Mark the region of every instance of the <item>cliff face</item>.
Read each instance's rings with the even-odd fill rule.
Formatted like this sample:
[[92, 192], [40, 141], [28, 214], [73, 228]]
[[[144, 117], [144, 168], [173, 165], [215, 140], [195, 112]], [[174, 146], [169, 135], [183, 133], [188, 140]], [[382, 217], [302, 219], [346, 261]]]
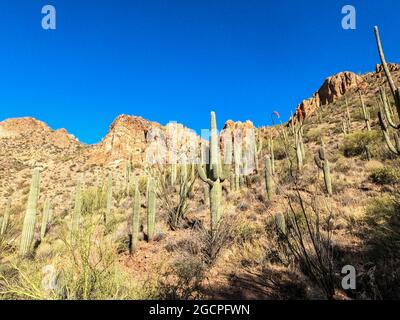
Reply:
[[[367, 73], [361, 76], [358, 75], [352, 72], [345, 71], [327, 78], [317, 92], [314, 93], [311, 98], [304, 100], [296, 107], [295, 118], [303, 116], [305, 117], [312, 114], [321, 106], [327, 105], [334, 102], [341, 97], [350, 91], [356, 89], [363, 89], [371, 76], [372, 76], [378, 79], [384, 79], [383, 73], [383, 69], [381, 65], [377, 65], [376, 68], [375, 73]], [[390, 71], [396, 73], [400, 70], [400, 64], [389, 64]]]

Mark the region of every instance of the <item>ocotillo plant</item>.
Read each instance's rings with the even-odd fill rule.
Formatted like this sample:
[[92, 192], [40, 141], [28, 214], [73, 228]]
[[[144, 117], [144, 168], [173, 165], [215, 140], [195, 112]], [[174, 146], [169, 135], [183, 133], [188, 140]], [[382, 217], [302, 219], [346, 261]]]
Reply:
[[301, 132], [300, 128], [295, 130], [295, 146], [297, 163], [297, 167], [299, 171], [301, 171], [303, 167], [303, 162], [304, 146], [302, 145], [302, 141]]
[[29, 194], [27, 207], [23, 225], [20, 247], [20, 255], [24, 256], [30, 253], [31, 248], [34, 237], [34, 232], [36, 220], [37, 206], [39, 195], [39, 170], [35, 169], [33, 173]]
[[202, 163], [198, 165], [198, 172], [201, 179], [202, 180], [209, 185], [210, 193], [210, 203], [211, 225], [211, 232], [214, 233], [218, 228], [221, 217], [221, 206], [222, 184], [226, 178], [230, 170], [230, 164], [221, 165], [221, 158], [218, 137], [215, 112], [211, 112], [211, 129], [209, 145], [210, 163], [205, 168]]
[[147, 231], [148, 241], [150, 242], [154, 238], [155, 230], [155, 222], [156, 200], [156, 191], [155, 182], [153, 178], [148, 178], [147, 185]]
[[11, 208], [11, 197], [7, 202], [4, 212], [3, 219], [1, 224], [0, 235], [4, 235], [6, 232], [7, 231], [10, 214]]
[[332, 196], [332, 183], [329, 162], [326, 157], [325, 146], [323, 141], [321, 141], [321, 146], [318, 153], [315, 157], [315, 162], [319, 169], [323, 170], [324, 180], [325, 185], [327, 193]]
[[113, 195], [113, 180], [111, 172], [108, 177], [107, 188], [107, 195], [106, 199], [107, 201], [106, 205], [106, 209], [104, 217], [104, 223], [106, 223], [108, 222], [110, 218], [112, 213]]
[[75, 201], [71, 219], [71, 236], [79, 230], [79, 226], [81, 221], [82, 209], [83, 202], [81, 182], [79, 180], [77, 183], [75, 194]]
[[370, 115], [365, 105], [363, 97], [360, 91], [359, 94], [359, 95], [361, 103], [362, 111], [364, 120], [366, 124], [367, 131], [371, 131], [370, 120]]
[[171, 171], [170, 178], [171, 186], [175, 186], [175, 185], [177, 178], [177, 164], [173, 162], [172, 164], [171, 162]]
[[138, 237], [139, 239], [140, 218], [140, 193], [137, 182], [134, 186], [133, 205], [132, 219], [131, 236], [130, 247], [129, 249], [131, 254], [135, 252], [137, 247]]
[[41, 241], [43, 241], [46, 234], [48, 230], [48, 225], [50, 217], [51, 205], [50, 200], [48, 199], [46, 199], [43, 209], [42, 221], [41, 226]]
[[272, 165], [271, 158], [270, 156], [266, 156], [265, 167], [265, 176], [266, 192], [266, 196], [269, 201], [270, 201], [273, 199], [275, 191], [272, 171]]
[[[391, 127], [392, 127], [396, 130], [400, 130], [400, 124], [396, 125], [390, 116], [389, 107], [387, 100], [386, 95], [383, 89], [381, 89], [381, 96], [384, 107], [378, 114], [381, 129], [384, 135], [385, 140], [389, 150], [398, 156], [400, 156], [400, 140], [397, 132], [393, 132], [395, 144], [392, 143], [389, 135], [389, 131], [385, 121], [384, 115], [386, 115], [386, 119]], [[386, 61], [382, 46], [378, 28], [376, 25], [374, 29], [378, 50], [383, 69], [386, 76], [388, 80], [390, 89], [394, 99], [397, 113], [400, 119], [400, 90], [395, 84]]]

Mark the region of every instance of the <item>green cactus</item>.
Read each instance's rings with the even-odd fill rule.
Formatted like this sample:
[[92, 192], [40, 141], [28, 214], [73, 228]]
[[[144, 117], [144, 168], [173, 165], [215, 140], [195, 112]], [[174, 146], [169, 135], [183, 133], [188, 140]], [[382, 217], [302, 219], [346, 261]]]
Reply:
[[130, 194], [130, 185], [131, 179], [132, 167], [131, 162], [130, 160], [126, 162], [125, 167], [125, 192], [128, 197]]
[[277, 213], [275, 216], [275, 224], [278, 235], [281, 236], [281, 237], [286, 235], [286, 224], [285, 217], [283, 213]]
[[345, 97], [346, 111], [347, 128], [347, 132], [350, 133], [352, 128], [352, 120], [349, 108], [349, 106], [348, 102], [347, 97]]
[[222, 184], [230, 172], [230, 164], [221, 165], [221, 159], [220, 150], [218, 142], [218, 137], [215, 112], [211, 112], [211, 129], [209, 145], [210, 162], [205, 169], [202, 163], [198, 164], [198, 172], [201, 179], [203, 181], [209, 185], [210, 193], [210, 204], [211, 226], [211, 232], [214, 233], [218, 229], [221, 217], [221, 206]]
[[0, 235], [4, 235], [6, 232], [7, 231], [10, 214], [11, 208], [11, 197], [7, 202], [4, 212], [4, 213], [1, 225], [0, 234]]
[[270, 202], [273, 198], [275, 193], [275, 188], [273, 179], [272, 166], [271, 156], [266, 156], [265, 165], [265, 174], [266, 194], [267, 198]]
[[79, 230], [79, 228], [81, 220], [82, 210], [83, 200], [81, 183], [79, 180], [77, 183], [75, 194], [75, 199], [74, 208], [72, 213], [71, 224], [71, 234], [77, 233]]
[[153, 240], [155, 233], [155, 222], [156, 200], [156, 191], [155, 182], [153, 178], [148, 178], [147, 185], [147, 232], [148, 240], [149, 242]]
[[[259, 156], [261, 155], [263, 146], [263, 141], [260, 133], [257, 135], [254, 133], [254, 140], [253, 144], [254, 148], [254, 157], [256, 170], [257, 174], [260, 170], [259, 165]], [[252, 131], [254, 132], [254, 130]]]
[[272, 135], [269, 139], [269, 141], [268, 145], [271, 161], [272, 176], [273, 175], [275, 175], [275, 162], [274, 145], [274, 141], [272, 137]]
[[50, 221], [51, 204], [49, 199], [46, 199], [43, 209], [42, 221], [41, 226], [41, 241], [43, 241], [46, 234], [48, 230], [48, 224]]
[[111, 172], [108, 177], [107, 188], [106, 206], [106, 210], [104, 216], [104, 223], [106, 224], [109, 220], [111, 218], [113, 201], [113, 178]]
[[333, 194], [332, 187], [332, 183], [330, 169], [329, 161], [327, 160], [325, 150], [325, 146], [323, 141], [321, 141], [321, 146], [317, 155], [316, 155], [314, 159], [317, 166], [317, 167], [323, 171], [325, 187], [328, 194], [331, 195]]
[[31, 248], [34, 237], [34, 232], [36, 220], [37, 206], [39, 195], [39, 169], [34, 169], [29, 194], [26, 212], [23, 224], [23, 226], [20, 247], [20, 255], [24, 256], [30, 253]]
[[359, 95], [361, 103], [362, 111], [364, 120], [366, 124], [367, 131], [371, 131], [370, 119], [370, 115], [365, 105], [363, 97], [360, 91], [359, 94]]
[[130, 247], [129, 249], [131, 254], [135, 252], [137, 247], [137, 243], [139, 238], [140, 220], [140, 193], [139, 188], [137, 183], [136, 182], [134, 186], [133, 207], [132, 217], [131, 238]]

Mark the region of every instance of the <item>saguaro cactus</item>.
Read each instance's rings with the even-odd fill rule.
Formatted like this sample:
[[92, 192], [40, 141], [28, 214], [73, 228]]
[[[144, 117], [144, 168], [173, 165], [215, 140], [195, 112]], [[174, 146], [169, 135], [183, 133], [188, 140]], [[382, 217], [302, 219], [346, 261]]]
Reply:
[[0, 235], [4, 235], [6, 232], [7, 231], [10, 214], [11, 208], [11, 197], [7, 202], [4, 212], [3, 219], [1, 224]]
[[275, 216], [275, 225], [279, 236], [285, 236], [286, 234], [286, 224], [285, 217], [283, 213], [277, 213]]
[[35, 169], [33, 173], [29, 194], [26, 212], [23, 225], [20, 247], [20, 255], [24, 256], [30, 253], [31, 248], [34, 237], [34, 232], [36, 220], [37, 206], [39, 195], [39, 170]]
[[48, 199], [46, 199], [43, 209], [42, 221], [41, 226], [41, 241], [43, 241], [46, 234], [48, 230], [48, 225], [50, 217], [51, 205], [50, 200]]
[[274, 146], [274, 141], [272, 137], [272, 135], [269, 139], [268, 145], [271, 161], [272, 176], [273, 175], [275, 175], [275, 163]]
[[272, 163], [271, 158], [270, 156], [266, 156], [265, 167], [265, 174], [266, 194], [267, 198], [270, 202], [272, 200], [275, 192], [274, 188], [274, 184], [272, 170]]
[[209, 185], [210, 193], [210, 203], [211, 225], [211, 230], [213, 234], [218, 228], [221, 217], [221, 205], [222, 183], [226, 178], [230, 170], [230, 165], [226, 164], [222, 165], [221, 162], [220, 150], [218, 142], [218, 137], [215, 112], [211, 112], [211, 129], [209, 146], [210, 162], [205, 168], [202, 163], [198, 165], [198, 172], [201, 179], [202, 180]]
[[319, 169], [323, 170], [324, 180], [325, 185], [327, 193], [332, 196], [332, 182], [331, 178], [329, 161], [326, 159], [325, 146], [323, 141], [321, 141], [321, 145], [320, 149], [318, 153], [315, 157], [315, 162]]
[[[387, 102], [388, 100], [386, 96], [385, 92], [383, 88], [381, 88], [380, 93], [383, 106], [378, 114], [381, 129], [384, 135], [385, 140], [389, 150], [398, 156], [400, 156], [400, 140], [397, 131], [400, 130], [400, 124], [396, 125], [392, 119], [389, 111], [390, 107]], [[394, 98], [397, 113], [400, 119], [400, 90], [395, 84], [386, 61], [381, 42], [378, 27], [374, 28], [380, 58], [384, 72], [388, 80], [390, 89]], [[391, 141], [388, 128], [385, 121], [385, 117], [391, 127], [396, 130], [393, 135], [394, 139], [394, 146]]]
[[131, 179], [132, 167], [131, 162], [130, 160], [126, 162], [125, 167], [125, 191], [127, 196], [129, 196], [130, 192], [130, 185]]
[[155, 182], [153, 178], [149, 178], [147, 182], [147, 231], [148, 241], [150, 242], [154, 238], [155, 232], [155, 222], [156, 200], [156, 191]]
[[363, 97], [360, 91], [359, 94], [359, 95], [361, 103], [362, 111], [364, 120], [366, 124], [367, 131], [371, 131], [370, 120], [370, 115], [365, 105]]
[[131, 235], [130, 252], [131, 254], [136, 251], [137, 244], [139, 236], [140, 220], [140, 193], [137, 182], [136, 184], [135, 182], [134, 188], [133, 205], [132, 220]]

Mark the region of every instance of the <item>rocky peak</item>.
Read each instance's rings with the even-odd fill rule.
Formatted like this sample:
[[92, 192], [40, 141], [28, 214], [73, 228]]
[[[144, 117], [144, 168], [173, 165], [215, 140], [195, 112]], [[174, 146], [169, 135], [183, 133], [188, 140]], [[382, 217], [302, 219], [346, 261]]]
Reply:
[[8, 137], [12, 137], [36, 134], [47, 134], [51, 132], [51, 129], [43, 122], [37, 120], [31, 117], [27, 117], [25, 118], [14, 118], [5, 120], [2, 122], [0, 122], [0, 138]]
[[350, 90], [357, 87], [364, 81], [362, 77], [352, 72], [346, 71], [337, 74], [330, 77], [326, 78], [324, 82], [320, 88], [311, 98], [304, 100], [297, 106], [296, 110], [295, 117], [306, 116], [311, 114], [322, 105], [326, 105], [331, 103], [335, 101], [339, 98], [344, 95]]

